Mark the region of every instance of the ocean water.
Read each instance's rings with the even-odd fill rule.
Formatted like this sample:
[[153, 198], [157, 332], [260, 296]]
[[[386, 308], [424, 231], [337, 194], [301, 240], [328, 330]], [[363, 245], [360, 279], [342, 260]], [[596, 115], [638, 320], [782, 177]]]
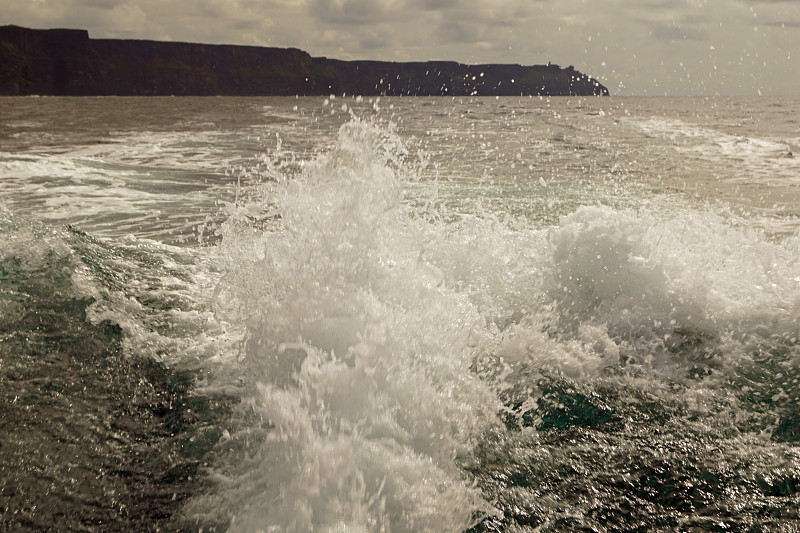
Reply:
[[684, 531], [800, 531], [800, 98], [357, 98], [0, 98], [0, 531], [463, 532]]

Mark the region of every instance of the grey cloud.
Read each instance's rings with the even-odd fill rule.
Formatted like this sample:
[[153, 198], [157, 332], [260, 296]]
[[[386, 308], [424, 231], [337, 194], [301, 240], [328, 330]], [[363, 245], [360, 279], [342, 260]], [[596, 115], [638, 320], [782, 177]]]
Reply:
[[800, 22], [796, 21], [775, 21], [773, 22], [762, 23], [763, 25], [771, 27], [785, 28], [796, 29], [800, 29]]
[[695, 13], [678, 16], [672, 11], [667, 13], [659, 14], [649, 13], [645, 15], [632, 16], [628, 19], [632, 22], [653, 28], [660, 26], [663, 27], [672, 27], [686, 29], [690, 32], [692, 31], [692, 26], [706, 26], [710, 20], [706, 17]]
[[616, 16], [621, 16], [633, 21], [646, 21], [663, 20], [666, 18], [672, 18], [678, 13], [686, 12], [686, 5], [684, 0], [623, 0], [616, 11]]
[[450, 9], [456, 7], [458, 7], [460, 3], [463, 3], [463, 0], [421, 0], [421, 7], [426, 10], [436, 11], [441, 10]]
[[260, 29], [262, 24], [260, 20], [251, 18], [247, 19], [241, 18], [231, 22], [231, 28], [237, 30], [247, 30]]
[[449, 20], [442, 23], [439, 27], [438, 35], [443, 42], [460, 43], [471, 43], [480, 40], [483, 32], [482, 28], [476, 24], [468, 22], [456, 20]]
[[389, 40], [387, 35], [380, 35], [374, 32], [370, 32], [369, 34], [362, 36], [359, 42], [359, 47], [363, 50], [377, 50], [385, 48], [389, 45]]
[[380, 0], [312, 0], [309, 4], [310, 14], [316, 18], [328, 23], [345, 24], [357, 24], [372, 23], [385, 20], [390, 13], [394, 14], [399, 11], [385, 4]]
[[643, 0], [639, 1], [631, 2], [628, 4], [640, 9], [675, 9], [683, 6], [686, 4], [681, 0]]
[[218, 2], [211, 2], [206, 0], [206, 1], [199, 2], [195, 9], [200, 13], [204, 15], [216, 18], [226, 16], [229, 14], [227, 10], [220, 6]]
[[709, 37], [706, 32], [683, 26], [673, 25], [663, 25], [659, 24], [652, 27], [652, 35], [656, 40], [669, 42], [676, 41], [706, 41]]
[[92, 7], [104, 9], [112, 9], [118, 6], [126, 3], [126, 0], [83, 0], [80, 4], [87, 7]]
[[473, 21], [486, 24], [510, 24], [526, 18], [530, 15], [532, 4], [542, 4], [551, 0], [539, 0], [535, 2], [528, 0], [406, 0], [406, 7], [409, 11], [422, 10], [435, 13], [444, 18], [455, 19], [465, 21]]

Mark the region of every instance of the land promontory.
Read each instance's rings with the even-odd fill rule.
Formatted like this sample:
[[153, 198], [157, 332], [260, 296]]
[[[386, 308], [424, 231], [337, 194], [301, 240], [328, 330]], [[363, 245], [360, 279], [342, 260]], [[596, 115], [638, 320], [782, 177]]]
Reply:
[[508, 64], [467, 65], [448, 61], [411, 62], [347, 61], [312, 56], [300, 49], [135, 40], [91, 39], [86, 30], [62, 29], [37, 30], [13, 26], [0, 26], [0, 95], [126, 96], [153, 95], [200, 96], [325, 95], [329, 94], [374, 95], [496, 95], [503, 96], [534, 95], [609, 95], [605, 86], [571, 67], [563, 68], [555, 64], [527, 66]]

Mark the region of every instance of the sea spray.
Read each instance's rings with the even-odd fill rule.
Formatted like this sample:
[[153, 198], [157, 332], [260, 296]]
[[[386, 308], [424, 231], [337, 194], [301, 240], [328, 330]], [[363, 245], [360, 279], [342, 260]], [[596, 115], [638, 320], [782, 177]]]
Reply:
[[[670, 370], [685, 372], [690, 369], [709, 372], [716, 364], [732, 368], [755, 343], [791, 342], [798, 337], [800, 301], [797, 237], [789, 237], [780, 242], [769, 242], [763, 233], [738, 227], [718, 214], [679, 209], [665, 215], [619, 211], [606, 207], [584, 207], [563, 218], [559, 226], [549, 231], [548, 239], [553, 258], [546, 289], [556, 303], [559, 335], [568, 339], [588, 327], [602, 327], [619, 350], [620, 364], [628, 364], [674, 378]], [[721, 351], [719, 343], [727, 343], [727, 348]]]
[[[229, 319], [247, 324], [248, 334], [240, 365], [248, 389], [240, 414], [241, 425], [225, 446], [233, 464], [220, 470], [224, 480], [212, 501], [230, 514], [230, 531], [355, 531], [430, 532], [461, 531], [491, 510], [457, 462], [470, 453], [479, 435], [495, 423], [499, 407], [492, 391], [470, 368], [482, 347], [477, 331], [483, 320], [468, 296], [451, 289], [442, 271], [426, 259], [426, 244], [442, 231], [424, 219], [411, 217], [403, 201], [403, 179], [396, 167], [398, 141], [390, 132], [356, 119], [342, 126], [336, 146], [291, 180], [269, 175], [260, 206], [247, 206], [233, 214], [223, 231], [220, 255], [226, 272], [218, 290], [218, 306]], [[276, 220], [274, 229], [261, 230], [248, 223], [255, 207]]]
[[[193, 99], [125, 100], [137, 122], [103, 112], [103, 122], [88, 132], [84, 112], [65, 122], [63, 110], [86, 104], [58, 99], [18, 100], [1, 110], [40, 117], [39, 126], [5, 127], [2, 201], [14, 214], [0, 217], [3, 407], [1, 501], [0, 528], [55, 527], [97, 531], [154, 529], [216, 530], [407, 530], [422, 522], [450, 531], [479, 520], [470, 531], [795, 530], [800, 522], [800, 256], [794, 162], [760, 140], [794, 144], [796, 100], [757, 99], [722, 109], [706, 99], [623, 99], [597, 114], [595, 100], [392, 100], [404, 143], [385, 128], [348, 126], [336, 137], [347, 112], [318, 113], [318, 99], [261, 99], [216, 99], [214, 107]], [[432, 163], [421, 172], [402, 153], [408, 137], [422, 138]], [[347, 148], [372, 155], [370, 170], [351, 172], [385, 184], [377, 191], [342, 175], [361, 166]], [[620, 116], [682, 118], [653, 136]], [[197, 248], [191, 233], [227, 218], [223, 233]], [[242, 165], [238, 202], [222, 214], [214, 207], [232, 198], [236, 177], [215, 172]], [[280, 153], [244, 165], [280, 133]], [[235, 394], [237, 407], [230, 417], [217, 393]], [[671, 135], [670, 131], [705, 124], [699, 136]], [[339, 193], [372, 210], [346, 210]], [[187, 498], [190, 524], [179, 524], [178, 509]], [[438, 196], [427, 187], [431, 171], [438, 175]], [[96, 102], [98, 109], [119, 109], [119, 101]], [[428, 438], [428, 418], [444, 438]]]
[[[549, 531], [663, 529], [678, 530], [791, 530], [796, 526], [800, 464], [798, 418], [800, 395], [800, 240], [796, 235], [775, 241], [738, 223], [736, 216], [676, 207], [665, 213], [586, 206], [561, 219], [559, 225], [544, 231], [544, 239], [530, 239], [545, 259], [537, 261], [541, 308], [505, 322], [498, 353], [506, 360], [502, 397], [509, 411], [504, 418], [509, 431], [481, 443], [468, 470], [474, 472], [485, 495], [501, 511], [485, 519], [478, 531], [516, 531], [519, 526]], [[523, 280], [536, 282], [537, 277], [512, 268]], [[512, 275], [508, 286], [520, 287]]]
[[[581, 207], [547, 229], [480, 208], [456, 213], [435, 198], [423, 198], [413, 170], [402, 159], [403, 145], [391, 131], [355, 119], [341, 127], [335, 148], [297, 172], [261, 162], [261, 183], [244, 191], [223, 229], [216, 303], [219, 318], [248, 326], [239, 368], [247, 391], [218, 469], [220, 486], [209, 507], [226, 514], [232, 531], [338, 531], [461, 531], [483, 516], [490, 523], [510, 519], [507, 496], [486, 480], [493, 467], [482, 463], [518, 437], [512, 431], [619, 424], [621, 413], [687, 412], [702, 420], [715, 419], [701, 431], [725, 433], [743, 419], [748, 427], [767, 427], [761, 416], [720, 416], [738, 400], [714, 390], [729, 381], [753, 381], [753, 354], [776, 349], [796, 351], [797, 238], [774, 244], [758, 231], [743, 230], [725, 216], [673, 206], [662, 211]], [[623, 408], [605, 397], [607, 389], [626, 388], [631, 404]], [[672, 406], [673, 386], [685, 391], [684, 399]], [[470, 485], [471, 474], [479, 480], [483, 495]], [[781, 403], [780, 412], [791, 411], [791, 401]], [[505, 519], [488, 504], [498, 502]], [[512, 434], [498, 428], [500, 418]]]

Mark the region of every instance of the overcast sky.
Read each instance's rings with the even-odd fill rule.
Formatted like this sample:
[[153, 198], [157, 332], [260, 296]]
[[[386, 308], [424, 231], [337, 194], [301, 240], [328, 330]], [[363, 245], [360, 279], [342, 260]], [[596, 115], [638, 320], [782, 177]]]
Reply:
[[2, 0], [0, 23], [38, 28], [87, 28], [92, 38], [130, 38], [302, 48], [315, 56], [402, 61], [440, 59], [471, 63], [568, 64], [599, 79], [615, 95], [800, 95], [800, 0]]

